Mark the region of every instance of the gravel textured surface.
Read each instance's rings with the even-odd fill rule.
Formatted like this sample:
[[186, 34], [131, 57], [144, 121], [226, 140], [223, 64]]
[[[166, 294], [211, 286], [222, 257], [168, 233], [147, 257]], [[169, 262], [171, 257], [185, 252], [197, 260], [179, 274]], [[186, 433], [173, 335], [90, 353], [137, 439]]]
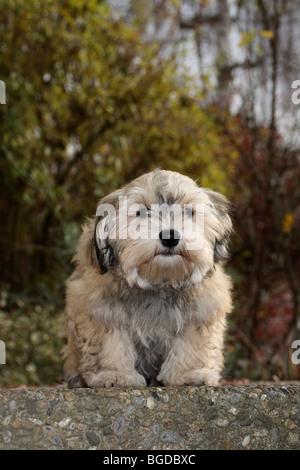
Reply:
[[175, 450], [219, 449], [300, 449], [300, 385], [274, 385], [256, 384], [254, 385], [229, 385], [216, 388], [206, 387], [118, 389], [86, 389], [68, 390], [63, 388], [9, 389], [0, 389], [0, 449], [99, 449], [114, 450], [118, 449]]

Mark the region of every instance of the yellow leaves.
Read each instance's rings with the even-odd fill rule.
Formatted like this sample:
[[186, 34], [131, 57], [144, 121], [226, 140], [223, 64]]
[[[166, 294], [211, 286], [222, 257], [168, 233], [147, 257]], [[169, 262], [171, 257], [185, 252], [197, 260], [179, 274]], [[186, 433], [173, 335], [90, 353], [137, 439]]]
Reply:
[[230, 156], [232, 161], [237, 161], [239, 159], [240, 155], [238, 151], [236, 150], [234, 150], [230, 152]]
[[181, 7], [181, 0], [171, 0], [171, 4], [174, 5], [175, 8], [178, 9]]
[[273, 39], [274, 37], [274, 35], [272, 31], [268, 30], [263, 30], [263, 32], [262, 30], [260, 34], [261, 36], [261, 37], [269, 39]]
[[[239, 43], [238, 42], [238, 47], [241, 47], [249, 45], [258, 35], [258, 34], [257, 30], [253, 29], [252, 29], [248, 32], [242, 32], [241, 35], [241, 39]], [[263, 30], [259, 33], [262, 38], [268, 39], [270, 40], [274, 38], [274, 33], [270, 30]]]
[[283, 220], [282, 227], [283, 225], [283, 230], [285, 234], [289, 234], [293, 225], [294, 221], [294, 218], [292, 214], [288, 213], [286, 213]]
[[238, 42], [238, 47], [242, 47], [247, 45], [251, 43], [254, 39], [256, 34], [256, 30], [254, 29], [253, 28], [250, 32], [246, 33], [247, 32], [242, 32], [241, 35], [241, 39], [239, 43]]

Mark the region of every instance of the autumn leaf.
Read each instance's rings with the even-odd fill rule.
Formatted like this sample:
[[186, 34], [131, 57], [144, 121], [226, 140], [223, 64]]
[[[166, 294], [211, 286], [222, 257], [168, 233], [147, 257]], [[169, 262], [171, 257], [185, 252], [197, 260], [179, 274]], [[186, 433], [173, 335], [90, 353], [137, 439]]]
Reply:
[[286, 234], [290, 233], [292, 226], [294, 222], [294, 219], [292, 214], [288, 213], [286, 213], [283, 220], [283, 230]]
[[241, 39], [239, 43], [238, 42], [238, 47], [242, 47], [247, 45], [253, 41], [257, 30], [253, 29], [249, 32], [247, 34], [246, 32], [242, 32], [241, 35]]
[[263, 38], [272, 39], [274, 38], [274, 35], [272, 31], [270, 30], [262, 30], [264, 31], [260, 31], [262, 32], [260, 33]]

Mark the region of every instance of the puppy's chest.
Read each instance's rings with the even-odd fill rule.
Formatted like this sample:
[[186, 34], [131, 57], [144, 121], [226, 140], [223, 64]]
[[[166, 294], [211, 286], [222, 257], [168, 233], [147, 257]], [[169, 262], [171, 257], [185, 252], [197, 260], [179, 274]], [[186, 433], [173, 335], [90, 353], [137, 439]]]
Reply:
[[186, 323], [190, 321], [193, 308], [189, 308], [181, 302], [175, 301], [171, 298], [163, 299], [161, 297], [148, 295], [143, 298], [136, 299], [132, 298], [126, 308], [129, 328], [137, 339], [138, 337], [142, 343], [154, 342], [157, 343], [171, 339], [179, 334], [182, 334]]

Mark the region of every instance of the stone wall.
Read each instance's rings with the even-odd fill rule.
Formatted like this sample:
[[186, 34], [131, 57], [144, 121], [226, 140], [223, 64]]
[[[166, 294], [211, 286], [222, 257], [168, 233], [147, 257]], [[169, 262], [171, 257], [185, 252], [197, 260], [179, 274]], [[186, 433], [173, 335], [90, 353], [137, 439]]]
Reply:
[[0, 391], [0, 449], [87, 449], [128, 450], [132, 449], [161, 450], [238, 449], [300, 449], [300, 384], [273, 385], [255, 384], [255, 385], [208, 387], [117, 389], [101, 389], [97, 390], [85, 389], [69, 390], [62, 388], [45, 388], [17, 390], [4, 389]]

